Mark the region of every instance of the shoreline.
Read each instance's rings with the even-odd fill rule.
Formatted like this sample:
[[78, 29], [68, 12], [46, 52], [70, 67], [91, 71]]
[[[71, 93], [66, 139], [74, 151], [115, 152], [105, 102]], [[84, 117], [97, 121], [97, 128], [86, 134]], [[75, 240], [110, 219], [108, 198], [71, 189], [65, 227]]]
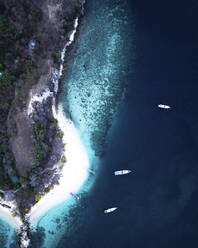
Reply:
[[[80, 189], [83, 184], [86, 180], [88, 176], [88, 170], [90, 165], [87, 153], [83, 145], [79, 135], [74, 125], [70, 120], [66, 118], [63, 112], [62, 106], [59, 106], [56, 116], [59, 122], [60, 127], [64, 132], [65, 134], [63, 138], [64, 143], [66, 143], [66, 148], [64, 153], [67, 159], [67, 161], [62, 171], [62, 175], [58, 185], [55, 185], [53, 190], [43, 196], [39, 202], [33, 206], [30, 212], [27, 216], [29, 219], [31, 225], [41, 216], [50, 209], [54, 207], [63, 202], [71, 197], [70, 193], [77, 193]], [[59, 161], [58, 165], [62, 164]]]
[[23, 223], [22, 222], [18, 216], [14, 217], [12, 216], [12, 212], [8, 209], [0, 205], [0, 218], [5, 221], [10, 225], [16, 228], [18, 232], [19, 230], [20, 232], [20, 229]]

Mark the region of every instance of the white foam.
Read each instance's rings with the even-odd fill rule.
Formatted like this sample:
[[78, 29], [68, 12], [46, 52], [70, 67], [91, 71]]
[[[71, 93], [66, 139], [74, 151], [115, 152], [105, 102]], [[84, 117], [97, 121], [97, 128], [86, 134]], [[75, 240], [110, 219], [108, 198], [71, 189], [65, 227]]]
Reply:
[[62, 176], [59, 182], [59, 185], [55, 185], [54, 189], [42, 197], [40, 201], [32, 208], [29, 214], [31, 224], [32, 223], [45, 213], [49, 209], [63, 202], [71, 197], [70, 192], [77, 193], [85, 181], [88, 175], [89, 161], [87, 153], [83, 145], [76, 129], [71, 121], [65, 118], [63, 111], [62, 106], [59, 106], [58, 113], [56, 117], [58, 119], [60, 127], [64, 132], [63, 142], [66, 143], [65, 154], [67, 161], [63, 169]]

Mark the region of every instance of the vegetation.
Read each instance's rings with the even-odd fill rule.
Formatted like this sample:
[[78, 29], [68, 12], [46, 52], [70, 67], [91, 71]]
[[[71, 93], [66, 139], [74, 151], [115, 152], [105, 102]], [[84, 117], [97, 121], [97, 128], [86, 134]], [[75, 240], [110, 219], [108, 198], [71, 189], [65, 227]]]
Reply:
[[6, 10], [7, 6], [5, 6], [1, 1], [0, 6], [1, 13], [0, 11], [0, 114], [1, 112], [0, 121], [0, 188], [6, 190], [11, 189], [15, 189], [20, 187], [20, 183], [12, 181], [12, 178], [18, 178], [14, 169], [14, 161], [13, 156], [9, 148], [9, 135], [14, 134], [13, 130], [14, 126], [9, 129], [9, 134], [7, 131], [8, 129], [7, 124], [8, 114], [10, 110], [11, 105], [15, 96], [15, 86], [16, 78], [20, 75], [21, 71], [21, 65], [15, 62], [15, 58], [20, 55], [19, 49], [19, 45], [21, 41], [22, 36], [19, 35], [14, 25], [10, 20], [8, 15], [9, 9]]
[[42, 161], [47, 156], [49, 149], [48, 145], [44, 142], [46, 134], [46, 127], [42, 124], [35, 123], [34, 125], [33, 123], [33, 129], [34, 137], [36, 138], [36, 142], [34, 146], [33, 152], [34, 156], [34, 160], [37, 165], [40, 161]]
[[44, 189], [45, 193], [51, 192], [49, 191], [55, 188], [54, 187], [53, 185], [52, 185], [50, 185]]
[[66, 157], [64, 156], [62, 156], [61, 161], [62, 163], [66, 163], [67, 161]]
[[25, 217], [22, 217], [20, 218], [23, 223], [25, 221]]
[[56, 134], [58, 137], [63, 138], [64, 134], [65, 133], [61, 130], [58, 130]]
[[34, 134], [36, 137], [36, 139], [41, 141], [44, 140], [45, 130], [45, 126], [41, 124], [36, 123], [34, 124], [33, 125], [33, 130]]
[[14, 211], [12, 214], [13, 217], [16, 217], [17, 215], [16, 211], [15, 213]]
[[35, 202], [38, 202], [41, 198], [41, 193], [40, 195], [39, 193], [35, 195]]

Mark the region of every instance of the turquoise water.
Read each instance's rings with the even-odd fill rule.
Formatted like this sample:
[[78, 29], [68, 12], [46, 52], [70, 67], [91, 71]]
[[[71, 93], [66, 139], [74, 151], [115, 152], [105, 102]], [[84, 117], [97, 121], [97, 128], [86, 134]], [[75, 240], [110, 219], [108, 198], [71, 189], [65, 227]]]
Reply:
[[0, 247], [3, 248], [19, 248], [17, 241], [17, 237], [15, 228], [12, 227], [6, 220], [1, 218], [0, 223]]
[[118, 106], [122, 98], [127, 79], [126, 78], [126, 72], [129, 73], [129, 69], [128, 65], [130, 61], [127, 55], [132, 47], [131, 40], [128, 44], [129, 28], [131, 24], [129, 20], [125, 1], [110, 1], [89, 1], [86, 7], [87, 11], [81, 25], [79, 37], [70, 52], [65, 66], [66, 70], [65, 82], [63, 87], [61, 100], [66, 112], [69, 110], [69, 113], [80, 133], [83, 141], [90, 146], [92, 151], [97, 155], [103, 154], [103, 147], [106, 135]]

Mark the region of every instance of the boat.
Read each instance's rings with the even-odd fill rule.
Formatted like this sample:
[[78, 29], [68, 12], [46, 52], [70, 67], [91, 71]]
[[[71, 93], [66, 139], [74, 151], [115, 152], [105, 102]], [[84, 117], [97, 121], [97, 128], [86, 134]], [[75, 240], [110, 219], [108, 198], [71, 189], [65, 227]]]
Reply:
[[88, 170], [91, 174], [95, 175], [95, 171], [94, 171], [90, 169]]
[[120, 171], [116, 171], [115, 170], [114, 175], [118, 176], [119, 175], [123, 175], [131, 173], [131, 170], [118, 170]]
[[104, 210], [104, 213], [108, 213], [113, 212], [117, 209], [118, 209], [118, 207], [114, 207], [112, 208], [111, 208]]
[[74, 199], [79, 200], [80, 198], [77, 194], [70, 192], [70, 194]]
[[170, 109], [172, 107], [168, 106], [170, 105], [158, 104], [158, 107], [164, 109]]

